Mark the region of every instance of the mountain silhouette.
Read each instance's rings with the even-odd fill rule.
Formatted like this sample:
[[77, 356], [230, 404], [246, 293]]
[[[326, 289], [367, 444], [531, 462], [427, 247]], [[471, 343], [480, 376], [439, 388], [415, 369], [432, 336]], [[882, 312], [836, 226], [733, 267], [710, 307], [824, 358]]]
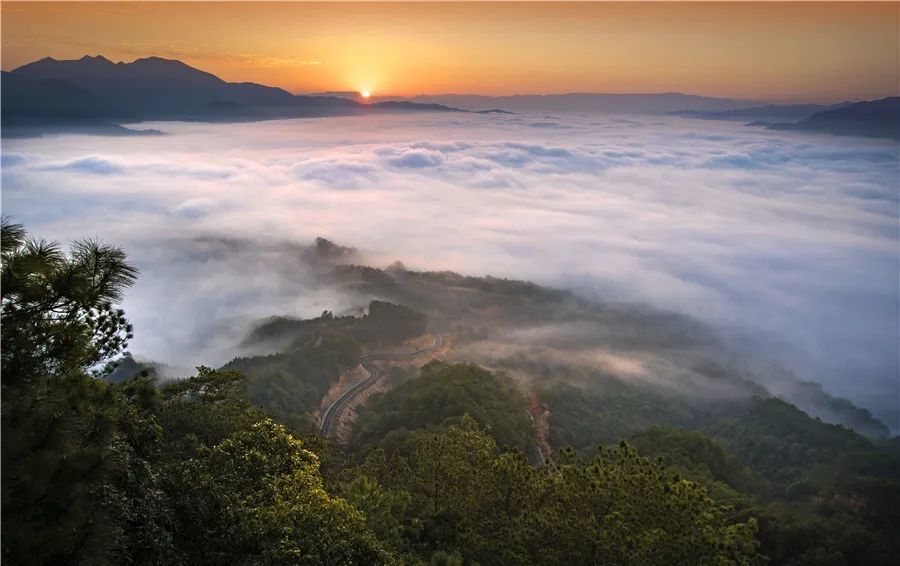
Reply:
[[26, 128], [46, 129], [50, 124], [56, 129], [67, 124], [107, 126], [111, 124], [153, 120], [234, 121], [343, 115], [378, 112], [415, 111], [461, 111], [444, 106], [428, 104], [363, 104], [337, 96], [296, 96], [282, 89], [248, 82], [232, 83], [179, 61], [155, 57], [140, 58], [130, 63], [115, 63], [102, 56], [86, 56], [76, 60], [58, 60], [47, 57], [2, 74], [3, 101], [2, 106], [4, 136], [10, 128], [14, 133]]
[[740, 120], [789, 119], [800, 120], [811, 116], [815, 113], [840, 107], [850, 103], [842, 103], [837, 105], [801, 104], [756, 106], [752, 107], [721, 111], [682, 110], [671, 112], [669, 114], [690, 118], [723, 120]]
[[709, 111], [721, 111], [760, 106], [762, 102], [701, 96], [678, 93], [641, 93], [621, 94], [599, 93], [566, 93], [561, 94], [491, 96], [464, 94], [421, 95], [409, 98], [397, 97], [383, 97], [378, 100], [389, 100], [439, 104], [472, 111], [499, 109], [511, 112], [598, 113], [623, 114], [664, 114], [670, 112], [684, 110]]
[[900, 139], [900, 97], [889, 97], [883, 99], [846, 104], [837, 108], [818, 112], [796, 123], [779, 123], [768, 125], [770, 129], [829, 133], [836, 135], [847, 135], [895, 139]]

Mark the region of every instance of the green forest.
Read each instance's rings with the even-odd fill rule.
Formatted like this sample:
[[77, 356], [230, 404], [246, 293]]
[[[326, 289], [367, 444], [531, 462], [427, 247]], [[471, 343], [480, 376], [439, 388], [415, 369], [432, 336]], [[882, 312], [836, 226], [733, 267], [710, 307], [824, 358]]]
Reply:
[[[273, 320], [250, 338], [263, 341], [273, 332], [290, 338], [277, 354], [233, 358], [221, 368], [199, 367], [194, 377], [164, 381], [138, 363], [129, 375], [109, 380], [134, 334], [121, 302], [140, 274], [120, 248], [92, 240], [77, 241], [68, 248], [31, 237], [22, 226], [4, 219], [2, 234], [2, 557], [4, 564], [375, 564], [862, 565], [893, 564], [900, 552], [900, 449], [897, 439], [869, 439], [843, 426], [826, 423], [779, 399], [763, 394], [709, 405], [608, 378], [585, 387], [559, 372], [535, 386], [550, 415], [552, 456], [542, 467], [532, 459], [536, 437], [524, 392], [510, 374], [471, 363], [432, 361], [417, 371], [397, 369], [388, 376], [394, 386], [363, 406], [345, 445], [319, 436], [311, 416], [343, 370], [356, 366], [364, 350], [394, 345], [427, 331], [428, 318], [417, 309], [376, 300], [365, 317], [337, 317], [328, 311], [313, 321]], [[525, 301], [539, 301], [542, 291], [520, 285]]]

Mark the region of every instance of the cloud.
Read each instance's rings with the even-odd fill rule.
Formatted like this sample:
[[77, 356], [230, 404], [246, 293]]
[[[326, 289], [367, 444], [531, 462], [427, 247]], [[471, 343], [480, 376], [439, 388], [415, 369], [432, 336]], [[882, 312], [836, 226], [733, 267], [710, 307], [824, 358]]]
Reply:
[[398, 168], [402, 168], [417, 169], [440, 166], [444, 161], [444, 157], [442, 151], [431, 151], [423, 149], [406, 149], [408, 150], [396, 151], [390, 150], [378, 152], [385, 157], [385, 162], [390, 166]]
[[[184, 365], [216, 361], [212, 337], [254, 317], [282, 313], [306, 316], [348, 305], [346, 297], [318, 289], [295, 263], [295, 250], [271, 242], [308, 242], [319, 236], [362, 248], [384, 266], [398, 258], [411, 267], [531, 279], [603, 300], [642, 302], [698, 317], [717, 326], [739, 346], [870, 406], [898, 397], [898, 284], [898, 145], [892, 142], [808, 135], [672, 118], [590, 120], [528, 116], [395, 115], [233, 124], [152, 124], [170, 135], [160, 137], [110, 138], [75, 136], [8, 140], [3, 149], [4, 208], [42, 237], [64, 239], [95, 235], [126, 246], [144, 273], [126, 305], [138, 329], [134, 352]], [[255, 244], [235, 251], [222, 245], [197, 244], [205, 237], [225, 235]], [[532, 127], [546, 120], [566, 127]]]
[[5, 168], [14, 166], [22, 164], [26, 162], [25, 156], [17, 154], [9, 153], [3, 153], [0, 161], [0, 165]]
[[190, 198], [178, 204], [173, 210], [180, 215], [189, 218], [199, 218], [208, 215], [217, 208], [217, 203], [213, 198], [207, 197]]
[[87, 156], [62, 164], [45, 166], [45, 170], [53, 170], [68, 171], [100, 175], [110, 175], [122, 172], [121, 166], [110, 160], [103, 158], [92, 156]]
[[537, 128], [562, 129], [570, 129], [572, 126], [565, 125], [558, 122], [552, 121], [536, 121], [528, 124], [530, 127]]
[[331, 159], [322, 159], [301, 163], [294, 167], [294, 174], [300, 179], [318, 181], [326, 185], [336, 188], [359, 188], [377, 182], [378, 172], [374, 165], [363, 161], [355, 160]]

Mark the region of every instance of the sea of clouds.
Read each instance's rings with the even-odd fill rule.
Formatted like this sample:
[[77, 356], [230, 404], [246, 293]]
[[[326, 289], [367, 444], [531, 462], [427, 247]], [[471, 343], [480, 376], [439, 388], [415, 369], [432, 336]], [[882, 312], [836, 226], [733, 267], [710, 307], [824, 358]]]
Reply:
[[433, 113], [223, 124], [158, 123], [140, 125], [164, 131], [162, 136], [113, 137], [69, 135], [3, 141], [2, 208], [42, 238], [62, 240], [93, 236], [125, 246], [143, 274], [124, 305], [137, 330], [132, 352], [157, 360], [184, 365], [221, 363], [253, 318], [275, 314], [307, 316], [356, 306], [348, 298], [317, 286], [297, 255], [317, 235], [361, 249], [379, 266], [400, 258], [408, 267], [522, 278], [571, 289], [598, 299], [637, 301], [690, 314], [718, 326], [733, 343], [884, 414], [900, 410], [898, 218], [900, 167], [897, 142], [770, 131], [737, 123], [654, 117], [483, 115]]

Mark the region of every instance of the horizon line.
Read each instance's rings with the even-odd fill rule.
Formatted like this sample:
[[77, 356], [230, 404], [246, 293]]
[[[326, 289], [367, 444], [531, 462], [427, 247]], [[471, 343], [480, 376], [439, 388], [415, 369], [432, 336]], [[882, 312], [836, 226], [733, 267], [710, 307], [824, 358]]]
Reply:
[[[778, 97], [760, 99], [709, 95], [690, 92], [668, 90], [670, 91], [596, 91], [516, 92], [508, 94], [483, 94], [475, 92], [439, 92], [433, 93], [421, 92], [414, 94], [380, 94], [373, 92], [371, 98], [376, 100], [393, 99], [413, 99], [418, 97], [467, 96], [496, 99], [501, 98], [524, 97], [593, 95], [598, 96], [632, 96], [675, 95], [741, 102], [764, 105], [817, 104], [824, 106], [848, 102], [855, 102], [900, 96], [900, 92], [879, 98], [855, 99], [840, 99], [829, 103], [815, 102], [806, 99], [802, 102], [796, 101], [790, 102]], [[11, 69], [0, 69], [4, 72], [11, 73], [29, 65], [47, 60], [58, 62], [73, 62], [89, 59], [93, 60], [102, 59], [114, 65], [129, 65], [143, 60], [154, 59], [182, 64], [199, 72], [207, 73], [226, 83], [237, 84], [245, 83], [280, 89], [294, 96], [332, 96], [342, 94], [359, 93], [362, 91], [337, 89], [329, 90], [299, 91], [279, 86], [249, 81], [229, 81], [214, 73], [180, 60], [151, 54], [135, 57], [131, 62], [124, 59], [116, 61], [100, 53], [93, 55], [87, 53], [81, 57], [68, 59], [59, 59], [49, 55], [17, 66]], [[336, 2], [351, 2], [360, 0], [328, 0]], [[765, 2], [779, 0], [750, 0]], [[721, 0], [700, 0], [710, 2], [716, 2]], [[384, 0], [363, 0], [373, 2]], [[649, 2], [655, 0], [636, 0]], [[50, 2], [55, 0], [37, 0]], [[100, 0], [113, 2], [118, 0]], [[591, 0], [573, 0], [577, 1], [593, 1]], [[528, 0], [537, 2], [543, 0]], [[882, 0], [888, 2], [893, 0]]]

